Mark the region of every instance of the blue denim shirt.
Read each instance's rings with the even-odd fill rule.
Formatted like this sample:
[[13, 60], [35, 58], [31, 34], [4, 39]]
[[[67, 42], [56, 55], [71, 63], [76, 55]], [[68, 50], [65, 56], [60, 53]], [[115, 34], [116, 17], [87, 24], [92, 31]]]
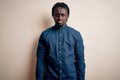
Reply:
[[51, 27], [44, 31], [42, 33], [39, 40], [37, 51], [37, 57], [36, 74], [36, 80], [85, 80], [85, 66], [84, 53], [84, 49], [83, 40], [79, 32], [76, 30], [66, 25], [61, 28], [59, 28], [56, 24], [55, 26]]

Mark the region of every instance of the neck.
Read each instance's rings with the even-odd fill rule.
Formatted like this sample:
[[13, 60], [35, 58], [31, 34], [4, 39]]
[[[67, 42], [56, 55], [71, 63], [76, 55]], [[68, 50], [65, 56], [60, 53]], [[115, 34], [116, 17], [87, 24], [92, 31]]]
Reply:
[[61, 28], [67, 24], [63, 25], [55, 24], [57, 27]]

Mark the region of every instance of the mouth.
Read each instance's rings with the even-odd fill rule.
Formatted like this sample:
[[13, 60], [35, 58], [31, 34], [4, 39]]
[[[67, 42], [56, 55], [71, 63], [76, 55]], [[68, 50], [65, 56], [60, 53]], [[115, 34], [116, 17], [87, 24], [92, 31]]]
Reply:
[[61, 27], [64, 23], [63, 22], [63, 20], [59, 19], [57, 21], [56, 19], [56, 24], [60, 25]]
[[58, 23], [62, 23], [62, 20], [60, 19], [57, 20]]
[[58, 21], [57, 24], [63, 24], [63, 22], [62, 21]]
[[58, 23], [62, 23], [62, 21], [58, 21]]

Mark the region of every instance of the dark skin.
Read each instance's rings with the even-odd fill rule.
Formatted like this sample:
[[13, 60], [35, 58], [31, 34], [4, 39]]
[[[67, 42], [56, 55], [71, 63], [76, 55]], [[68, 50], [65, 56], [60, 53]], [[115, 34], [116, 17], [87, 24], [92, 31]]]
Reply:
[[55, 24], [61, 26], [59, 27], [64, 27], [62, 26], [66, 25], [66, 23], [68, 19], [69, 15], [68, 14], [67, 9], [59, 7], [57, 7], [57, 9], [56, 7], [53, 15], [53, 18], [55, 22]]

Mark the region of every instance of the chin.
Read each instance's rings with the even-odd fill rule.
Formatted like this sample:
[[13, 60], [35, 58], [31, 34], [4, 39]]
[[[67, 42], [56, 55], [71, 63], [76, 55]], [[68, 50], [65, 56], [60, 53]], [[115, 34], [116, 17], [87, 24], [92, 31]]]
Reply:
[[61, 23], [57, 23], [57, 25], [62, 26], [63, 26], [65, 25]]

